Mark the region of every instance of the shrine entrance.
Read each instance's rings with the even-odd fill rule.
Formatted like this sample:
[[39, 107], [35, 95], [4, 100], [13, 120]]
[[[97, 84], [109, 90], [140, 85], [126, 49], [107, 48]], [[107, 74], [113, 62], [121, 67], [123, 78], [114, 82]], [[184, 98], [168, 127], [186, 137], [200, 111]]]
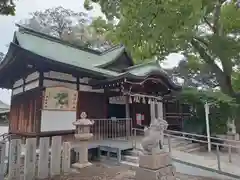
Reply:
[[108, 118], [114, 118], [112, 117], [117, 118], [126, 118], [125, 105], [117, 104], [109, 104], [108, 107]]
[[107, 117], [110, 118], [126, 118], [126, 104], [125, 97], [123, 96], [113, 96], [115, 97], [110, 97], [109, 99], [107, 111]]

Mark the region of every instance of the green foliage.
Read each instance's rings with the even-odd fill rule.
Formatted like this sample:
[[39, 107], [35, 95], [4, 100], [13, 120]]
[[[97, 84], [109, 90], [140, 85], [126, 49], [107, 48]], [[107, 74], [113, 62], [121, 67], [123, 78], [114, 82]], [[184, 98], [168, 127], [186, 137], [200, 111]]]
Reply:
[[222, 12], [220, 18], [222, 25], [223, 23], [224, 30], [225, 32], [230, 33], [235, 33], [238, 28], [239, 30], [240, 26], [240, 13], [239, 8], [236, 7], [235, 1], [232, 1], [232, 3], [228, 3], [228, 4], [222, 7]]
[[235, 70], [237, 71], [233, 73], [232, 76], [232, 81], [233, 89], [237, 92], [239, 92], [240, 90], [240, 74], [239, 70]]
[[188, 69], [198, 73], [202, 70], [203, 74], [208, 73], [216, 83], [213, 83], [220, 87], [222, 92], [234, 98], [236, 93], [233, 91], [231, 77], [235, 70], [233, 67], [239, 66], [240, 54], [239, 28], [240, 24], [240, 9], [235, 5], [236, 0], [229, 2], [225, 0], [173, 0], [169, 1], [139, 0], [123, 0], [119, 1], [99, 0], [86, 0], [86, 6], [93, 8], [92, 3], [98, 3], [101, 7], [102, 11], [110, 21], [116, 17], [120, 22], [111, 30], [115, 39], [127, 46], [133, 57], [141, 62], [153, 58], [163, 59], [170, 53], [179, 52], [183, 54], [188, 62]]
[[[186, 84], [194, 87], [201, 86], [209, 88], [219, 87], [222, 92], [210, 92], [212, 91], [192, 93], [189, 89], [183, 92], [182, 97], [192, 98], [191, 101], [198, 102], [202, 106], [205, 101], [210, 101], [216, 104], [215, 106], [223, 117], [233, 115], [236, 109], [234, 104], [240, 104], [240, 93], [236, 92], [240, 90], [240, 78], [239, 74], [240, 64], [240, 40], [239, 36], [240, 22], [240, 12], [239, 1], [235, 0], [230, 1], [224, 0], [173, 0], [169, 1], [139, 0], [119, 0], [115, 1], [103, 0], [86, 0], [86, 5], [91, 9], [93, 3], [98, 3], [101, 7], [102, 11], [110, 21], [116, 17], [119, 21], [111, 31], [115, 39], [127, 46], [133, 57], [141, 62], [154, 58], [163, 59], [170, 53], [178, 52], [183, 54], [186, 58], [184, 67], [172, 69], [185, 80]], [[194, 83], [192, 79], [197, 79], [198, 83]]]
[[82, 12], [75, 12], [70, 9], [66, 9], [61, 6], [57, 6], [59, 7], [50, 8], [43, 11], [36, 11], [32, 13], [31, 14], [31, 18], [20, 24], [22, 24], [31, 28], [38, 31], [42, 31], [44, 33], [60, 38], [65, 34], [71, 32], [73, 27], [74, 27], [75, 23], [80, 26], [84, 26], [87, 22], [87, 14], [86, 14]]
[[214, 134], [219, 134], [226, 133], [227, 128], [226, 125], [228, 119], [231, 118], [229, 119], [235, 118], [236, 110], [238, 109], [238, 105], [233, 98], [230, 97], [224, 94], [219, 91], [199, 91], [193, 88], [187, 88], [182, 91], [182, 92], [179, 97], [180, 101], [188, 104], [192, 106], [192, 110], [191, 112], [192, 116], [190, 119], [186, 119], [184, 123], [184, 130], [203, 134], [206, 132], [204, 132], [206, 128], [205, 119], [205, 112], [204, 105], [207, 101], [210, 105], [210, 111], [209, 118], [211, 133]]
[[15, 5], [14, 0], [0, 0], [0, 14], [3, 15], [13, 15], [11, 16], [15, 15]]
[[38, 32], [40, 32], [45, 34], [50, 35], [76, 45], [90, 48], [100, 50], [98, 51], [103, 51], [111, 47], [113, 43], [111, 43], [105, 39], [110, 39], [110, 35], [108, 32], [113, 29], [113, 25], [107, 23], [104, 19], [100, 18], [94, 19], [92, 24], [88, 23], [90, 22], [87, 14], [82, 12], [75, 12], [70, 9], [66, 9], [60, 6], [51, 8], [41, 11], [37, 11], [32, 13], [30, 19], [23, 20], [19, 23]]
[[218, 106], [221, 104], [227, 104], [233, 106], [237, 106], [235, 99], [225, 94], [220, 91], [204, 90], [197, 90], [194, 88], [184, 88], [179, 97], [181, 101], [183, 101], [195, 103], [201, 103], [203, 104], [207, 102], [213, 104], [214, 106]]

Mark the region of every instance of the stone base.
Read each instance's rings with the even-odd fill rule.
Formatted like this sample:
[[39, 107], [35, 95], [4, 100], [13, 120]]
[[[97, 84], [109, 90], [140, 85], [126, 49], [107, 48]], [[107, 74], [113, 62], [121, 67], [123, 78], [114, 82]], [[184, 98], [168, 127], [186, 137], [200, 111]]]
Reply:
[[167, 166], [171, 164], [171, 158], [168, 152], [159, 152], [161, 153], [150, 155], [140, 155], [139, 160], [139, 167], [145, 168], [148, 169], [156, 170]]
[[[239, 144], [238, 142], [229, 142], [226, 144], [233, 146], [235, 146], [231, 148], [231, 152], [238, 153], [240, 152], [240, 148], [236, 148], [240, 145]], [[227, 133], [227, 139], [230, 140], [239, 141], [239, 134], [235, 133], [236, 134], [231, 133]], [[228, 148], [227, 149], [228, 151]]]
[[151, 155], [141, 155], [139, 158], [139, 168], [136, 169], [136, 177], [135, 175], [136, 180], [176, 180], [176, 175], [175, 177], [176, 171], [175, 167], [171, 164], [171, 158], [168, 152], [160, 152], [160, 153]]
[[89, 162], [87, 163], [82, 164], [78, 162], [76, 163], [75, 163], [72, 165], [74, 168], [81, 169], [92, 165], [93, 164]]
[[136, 169], [136, 173], [135, 178], [137, 180], [176, 180], [176, 171], [174, 166], [170, 165], [168, 166], [157, 170], [153, 170], [140, 167]]

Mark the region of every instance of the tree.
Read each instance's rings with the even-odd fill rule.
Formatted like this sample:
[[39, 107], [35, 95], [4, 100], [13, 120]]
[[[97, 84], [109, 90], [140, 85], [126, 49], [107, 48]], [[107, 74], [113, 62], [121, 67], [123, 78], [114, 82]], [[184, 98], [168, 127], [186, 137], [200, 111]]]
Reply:
[[77, 25], [73, 27], [71, 32], [69, 33], [64, 33], [62, 37], [63, 40], [68, 41], [71, 43], [81, 46], [84, 46], [93, 49], [101, 51], [103, 51], [112, 47], [113, 45], [111, 42], [106, 40], [106, 34], [97, 32], [97, 29], [91, 25], [81, 26]]
[[218, 90], [212, 91], [214, 90], [203, 90], [199, 91], [194, 88], [184, 88], [184, 90], [180, 93], [178, 97], [180, 101], [188, 104], [191, 105], [191, 117], [187, 119], [184, 123], [184, 131], [188, 131], [196, 133], [204, 134], [206, 129], [205, 114], [204, 104], [207, 102], [211, 102], [209, 118], [210, 120], [210, 132], [213, 134], [222, 134], [226, 133], [227, 129], [227, 121], [232, 118], [233, 118], [232, 115], [234, 115], [236, 110], [237, 110], [238, 106], [235, 101], [235, 99], [230, 97], [225, 94], [224, 94]]
[[37, 11], [33, 13], [31, 18], [20, 22], [21, 24], [26, 26], [32, 29], [61, 39], [80, 46], [84, 46], [102, 51], [103, 51], [109, 48], [113, 45], [111, 42], [106, 40], [107, 31], [103, 31], [103, 25], [104, 19], [100, 18], [93, 19], [93, 23], [91, 25], [90, 21], [85, 13], [77, 13], [59, 6], [59, 7], [48, 9], [44, 11]]
[[88, 22], [88, 18], [86, 13], [80, 12], [80, 13], [72, 11], [73, 10], [62, 8], [64, 7], [59, 6], [58, 7], [50, 8], [43, 11], [37, 11], [31, 14], [32, 16], [30, 19], [20, 22], [24, 25], [34, 29], [38, 31], [43, 32], [52, 36], [56, 37], [61, 38], [64, 33], [71, 33], [72, 29], [75, 25], [76, 24], [83, 26]]
[[[170, 53], [180, 53], [184, 55], [190, 68], [194, 68], [198, 67], [199, 71], [208, 70], [209, 74], [212, 74], [222, 92], [238, 100], [240, 104], [240, 95], [233, 85], [233, 74], [238, 73], [240, 56], [240, 40], [239, 36], [240, 20], [240, 0], [197, 0], [182, 0], [160, 1], [148, 0], [150, 1], [140, 0], [125, 0], [119, 1], [93, 0], [100, 5], [103, 12], [110, 21], [115, 18], [120, 19], [114, 30], [115, 35], [126, 45], [131, 52], [143, 58], [155, 58], [162, 59]], [[91, 5], [92, 1], [86, 0], [84, 5], [88, 9], [92, 9]]]
[[186, 87], [199, 88], [209, 89], [213, 89], [218, 87], [218, 83], [217, 82], [214, 74], [210, 71], [208, 66], [202, 66], [201, 69], [198, 67], [194, 68], [186, 59], [182, 59], [177, 66], [172, 68], [164, 69], [172, 79], [177, 78], [179, 78], [183, 80], [183, 82], [182, 86]]
[[3, 15], [15, 15], [15, 5], [14, 0], [0, 0], [0, 14]]
[[152, 57], [162, 58], [171, 53], [176, 52], [180, 52], [186, 57], [187, 61], [198, 67], [203, 66], [207, 66], [211, 72], [215, 74], [216, 79], [220, 87], [223, 92], [232, 96], [236, 95], [232, 87], [231, 75], [234, 70], [233, 66], [239, 66], [239, 54], [240, 50], [239, 33], [240, 21], [238, 17], [240, 16], [240, 9], [237, 8], [236, 1], [227, 2], [226, 0], [214, 0], [210, 1], [206, 0], [184, 0], [162, 1], [158, 3], [154, 1], [135, 0], [131, 1], [124, 0], [122, 1], [97, 1], [101, 6], [102, 10], [108, 19], [119, 18], [119, 22], [115, 31], [116, 35], [133, 53], [137, 53], [141, 52], [145, 57], [154, 58]]

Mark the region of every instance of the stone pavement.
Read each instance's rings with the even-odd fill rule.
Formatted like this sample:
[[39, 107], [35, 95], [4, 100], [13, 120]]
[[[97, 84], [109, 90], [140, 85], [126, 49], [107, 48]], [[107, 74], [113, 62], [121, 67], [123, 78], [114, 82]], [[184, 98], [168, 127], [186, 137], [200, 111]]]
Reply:
[[[202, 166], [216, 170], [218, 170], [218, 164], [217, 159], [209, 158], [211, 157], [202, 156], [194, 154], [192, 154], [184, 152], [173, 150], [172, 151], [172, 157], [175, 159], [197, 165]], [[220, 164], [221, 171], [232, 174], [240, 176], [240, 172], [239, 169], [240, 167], [232, 163], [229, 163], [225, 161], [221, 161]]]
[[[204, 167], [209, 168], [213, 170], [218, 170], [218, 164], [216, 155], [214, 154], [213, 153], [206, 156], [206, 154], [200, 153], [199, 154], [195, 153], [189, 153], [180, 151], [175, 149], [173, 145], [172, 150], [172, 157], [177, 160], [184, 161], [182, 162], [190, 163], [195, 165]], [[220, 162], [221, 171], [227, 173], [239, 176], [240, 178], [240, 170], [239, 172], [240, 167], [240, 157], [239, 160], [239, 164], [233, 163], [229, 163], [224, 157], [224, 159], [220, 157], [221, 161]], [[164, 150], [165, 148], [167, 152], [168, 150], [167, 139], [163, 140], [165, 141]], [[137, 141], [136, 147], [137, 149], [141, 149], [140, 141]]]
[[[67, 175], [55, 177], [51, 179], [53, 180], [136, 180], [135, 177], [135, 171], [130, 168], [123, 165], [119, 166], [112, 166], [100, 164], [95, 164], [91, 166], [86, 168], [81, 169], [78, 173], [76, 171]], [[178, 172], [177, 176], [177, 180], [222, 180], [222, 179], [198, 177], [180, 174]]]

